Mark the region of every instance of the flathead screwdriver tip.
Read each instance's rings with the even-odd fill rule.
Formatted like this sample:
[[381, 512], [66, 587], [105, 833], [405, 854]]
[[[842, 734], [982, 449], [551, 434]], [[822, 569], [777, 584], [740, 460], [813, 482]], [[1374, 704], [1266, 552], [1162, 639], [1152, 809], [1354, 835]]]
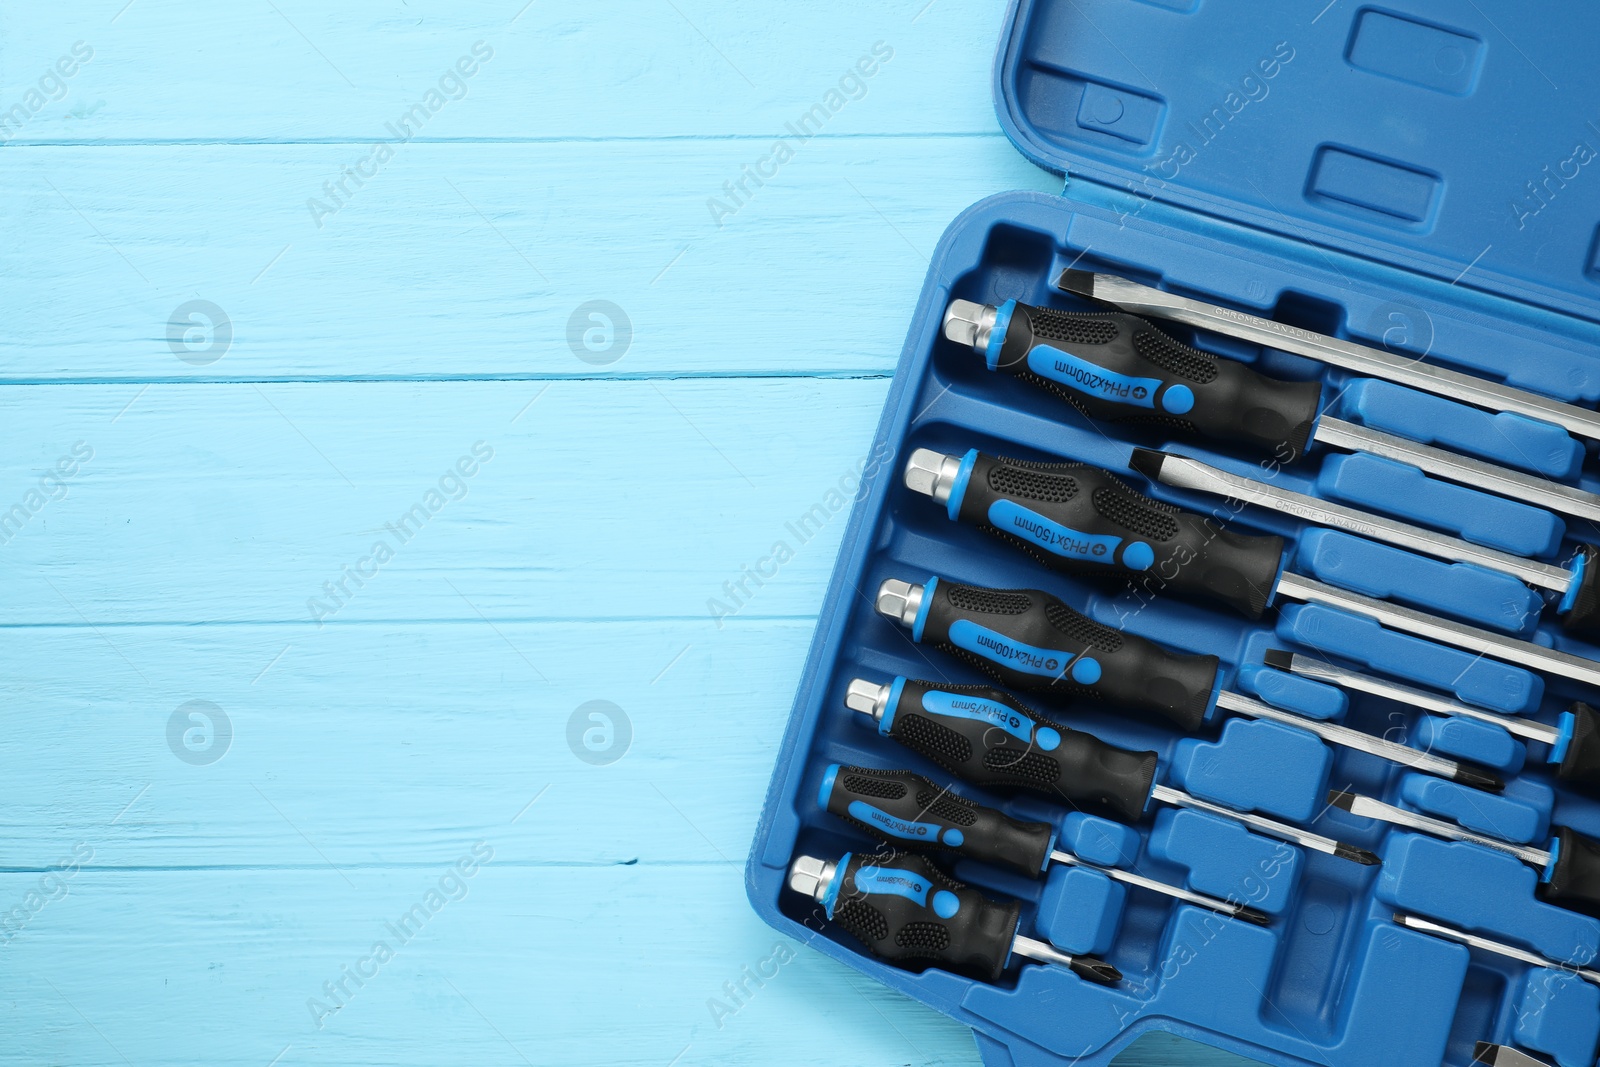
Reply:
[[1078, 295], [1094, 299], [1096, 275], [1094, 272], [1074, 269], [1067, 269], [1062, 272], [1057, 281], [1057, 288]]
[[1294, 654], [1286, 650], [1278, 649], [1269, 649], [1264, 654], [1263, 659], [1265, 666], [1282, 671], [1288, 671], [1292, 670]]
[[1371, 851], [1339, 842], [1334, 854], [1339, 858], [1347, 860], [1368, 866], [1380, 866], [1382, 862], [1380, 857]]
[[1453, 776], [1454, 781], [1478, 789], [1495, 793], [1503, 792], [1505, 786], [1504, 779], [1486, 770], [1459, 764]]
[[1159, 481], [1161, 470], [1167, 454], [1158, 450], [1135, 448], [1131, 453], [1128, 463], [1129, 469], [1152, 481]]
[[1119, 969], [1107, 962], [1093, 958], [1075, 957], [1069, 968], [1081, 977], [1097, 983], [1109, 985], [1119, 983], [1124, 976]]
[[1336, 807], [1348, 812], [1352, 812], [1356, 799], [1356, 794], [1347, 791], [1337, 790], [1330, 790], [1326, 798], [1326, 804]]

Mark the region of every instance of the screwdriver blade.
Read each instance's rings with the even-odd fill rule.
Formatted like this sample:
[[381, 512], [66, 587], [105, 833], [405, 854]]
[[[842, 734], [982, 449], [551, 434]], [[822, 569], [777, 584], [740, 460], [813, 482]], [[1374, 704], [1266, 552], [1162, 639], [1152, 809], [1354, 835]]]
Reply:
[[1085, 979], [1102, 984], [1114, 984], [1122, 980], [1122, 973], [1109, 963], [1092, 957], [1077, 957], [1061, 952], [1052, 946], [1039, 940], [1018, 934], [1013, 941], [1013, 951], [1038, 961], [1067, 967]]
[[1150, 890], [1260, 926], [1271, 926], [1271, 915], [1250, 906], [1220, 899], [1143, 876], [1126, 870], [1089, 863], [1069, 853], [1053, 850], [1049, 859], [1055, 862], [1096, 871], [1114, 880]]
[[1475, 1043], [1473, 1064], [1481, 1064], [1485, 1067], [1549, 1067], [1544, 1061], [1537, 1059], [1509, 1046], [1482, 1041]]
[[1372, 852], [1308, 831], [1251, 813], [1237, 811], [1199, 798], [1168, 786], [1157, 784], [1152, 787], [1150, 797], [1155, 801], [1196, 810], [1234, 820], [1267, 835], [1339, 858], [1370, 866], [1381, 865], [1381, 859]]
[[1129, 468], [1149, 479], [1176, 488], [1196, 490], [1257, 505], [1308, 522], [1345, 531], [1449, 561], [1471, 563], [1512, 575], [1534, 587], [1565, 593], [1574, 575], [1568, 568], [1535, 561], [1479, 545], [1426, 528], [1335, 503], [1231, 473], [1184, 455], [1135, 447], [1129, 461]]
[[1498, 726], [1516, 736], [1552, 745], [1560, 741], [1561, 731], [1555, 727], [1516, 716], [1496, 714], [1453, 701], [1432, 693], [1346, 669], [1319, 659], [1279, 649], [1268, 649], [1263, 656], [1265, 665], [1274, 669], [1303, 676], [1344, 688], [1408, 704], [1427, 712], [1468, 718]]
[[1412, 812], [1363, 795], [1341, 790], [1331, 790], [1327, 796], [1327, 803], [1356, 816], [1376, 820], [1450, 840], [1475, 844], [1509, 854], [1541, 870], [1550, 863], [1550, 854], [1543, 850], [1500, 840], [1473, 832], [1453, 823]]
[[1537, 966], [1570, 973], [1596, 984], [1600, 984], [1600, 972], [1552, 960], [1534, 952], [1400, 912], [1395, 912], [1392, 918], [1396, 925], [1457, 942], [1461, 944]]
[[1600, 413], [1538, 394], [1424, 362], [1421, 354], [1390, 353], [1206, 302], [1182, 297], [1110, 274], [1068, 269], [1058, 277], [1057, 288], [1104, 303], [1111, 303], [1131, 313], [1152, 315], [1249, 341], [1493, 411], [1511, 412], [1556, 424], [1581, 437], [1600, 441]]
[[1217, 707], [1239, 714], [1275, 722], [1312, 733], [1326, 741], [1480, 789], [1496, 793], [1504, 789], [1504, 781], [1486, 770], [1475, 768], [1347, 727], [1299, 716], [1233, 692], [1223, 691], [1218, 696]]

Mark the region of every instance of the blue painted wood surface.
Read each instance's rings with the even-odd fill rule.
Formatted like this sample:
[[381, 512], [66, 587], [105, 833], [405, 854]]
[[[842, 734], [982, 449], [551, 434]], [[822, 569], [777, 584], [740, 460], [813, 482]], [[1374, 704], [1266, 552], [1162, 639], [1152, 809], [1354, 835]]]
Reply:
[[[97, 1], [0, 5], [4, 316], [0, 318], [0, 517], [6, 773], [0, 781], [0, 988], [9, 1013], [0, 1061], [31, 1064], [836, 1064], [975, 1064], [967, 1031], [776, 936], [745, 905], [740, 868], [844, 520], [835, 515], [748, 597], [724, 591], [847, 472], [867, 445], [929, 253], [946, 224], [971, 201], [1006, 188], [1055, 189], [998, 134], [987, 82], [1000, 5], [969, 0], [823, 1], [770, 9], [697, 0], [639, 0], [610, 4]], [[837, 89], [845, 102], [761, 184], [725, 189], [772, 152], [774, 137]], [[1156, 1036], [1130, 1050], [1127, 1063], [1237, 1062]], [[599, 299], [624, 310], [617, 332], [576, 312]], [[871, 78], [846, 76], [879, 47]]]

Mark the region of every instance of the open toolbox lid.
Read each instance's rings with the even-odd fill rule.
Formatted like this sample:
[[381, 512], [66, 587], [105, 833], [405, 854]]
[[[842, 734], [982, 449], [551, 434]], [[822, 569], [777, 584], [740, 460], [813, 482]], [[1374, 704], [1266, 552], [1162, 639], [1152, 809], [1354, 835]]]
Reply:
[[1600, 65], [1593, 60], [1600, 10], [1588, 5], [1530, 5], [1498, 0], [1410, 0], [1384, 9], [1350, 0], [1315, 0], [1289, 5], [1190, 0], [1013, 0], [997, 54], [994, 85], [999, 121], [1029, 160], [1068, 177], [1067, 195], [1132, 213], [1151, 203], [1188, 209], [1201, 232], [1213, 219], [1346, 252], [1482, 293], [1486, 312], [1501, 297], [1562, 314], [1562, 318], [1517, 317], [1600, 342], [1600, 242], [1600, 111]]

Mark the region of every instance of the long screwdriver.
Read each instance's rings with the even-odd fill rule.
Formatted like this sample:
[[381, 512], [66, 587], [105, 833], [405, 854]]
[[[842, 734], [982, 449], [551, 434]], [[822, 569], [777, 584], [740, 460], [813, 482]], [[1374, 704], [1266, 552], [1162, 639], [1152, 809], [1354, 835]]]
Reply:
[[958, 584], [933, 577], [921, 586], [890, 578], [880, 585], [875, 604], [880, 614], [910, 629], [913, 641], [932, 643], [1010, 688], [1098, 700], [1117, 706], [1154, 712], [1188, 733], [1200, 728], [1214, 708], [1299, 728], [1332, 743], [1478, 788], [1499, 791], [1504, 783], [1494, 774], [1338, 725], [1304, 718], [1221, 688], [1220, 662], [1216, 656], [1177, 654], [1138, 636], [1117, 631], [1077, 613], [1051, 594], [1035, 589], [996, 590]]
[[908, 770], [889, 770], [833, 764], [825, 770], [818, 796], [820, 806], [888, 844], [915, 851], [946, 850], [964, 858], [1003, 866], [1034, 879], [1043, 877], [1052, 863], [1083, 867], [1129, 885], [1143, 888], [1262, 926], [1270, 925], [1271, 917], [1256, 908], [1202, 894], [1121, 869], [1098, 866], [1057, 848], [1057, 830], [1049, 823], [1020, 821], [942, 788], [924, 776]]
[[1554, 775], [1559, 781], [1591, 793], [1600, 792], [1600, 715], [1585, 702], [1575, 702], [1551, 725], [1522, 717], [1501, 715], [1475, 708], [1429, 692], [1354, 671], [1316, 658], [1274, 648], [1264, 654], [1264, 663], [1269, 667], [1349, 689], [1411, 705], [1427, 712], [1467, 718], [1498, 726], [1514, 736], [1550, 746], [1548, 762], [1555, 764]]
[[1600, 629], [1600, 549], [1583, 543], [1570, 563], [1564, 566], [1526, 559], [1405, 522], [1327, 501], [1223, 470], [1190, 457], [1157, 450], [1135, 448], [1129, 460], [1129, 468], [1153, 481], [1177, 488], [1195, 490], [1253, 504], [1306, 521], [1343, 530], [1447, 560], [1474, 564], [1515, 576], [1531, 586], [1563, 595], [1556, 610], [1564, 627], [1579, 631]]
[[1058, 288], [1096, 300], [1112, 303], [1128, 311], [1175, 321], [1289, 352], [1333, 366], [1393, 382], [1492, 411], [1511, 412], [1555, 424], [1580, 437], [1600, 441], [1600, 413], [1511, 386], [1423, 362], [1421, 356], [1395, 354], [1316, 333], [1205, 302], [1178, 296], [1113, 275], [1068, 269], [1057, 279]]
[[1067, 967], [1082, 978], [1105, 985], [1121, 981], [1121, 972], [1102, 960], [1065, 954], [1046, 943], [1017, 933], [1021, 909], [1019, 903], [995, 901], [945, 876], [923, 856], [890, 851], [887, 855], [846, 854], [835, 862], [807, 855], [796, 856], [790, 867], [789, 888], [822, 904], [828, 918], [856, 937], [873, 955], [893, 964], [917, 971], [931, 965], [966, 973], [992, 983], [999, 980], [1014, 956]]
[[1373, 853], [1269, 818], [1233, 810], [1155, 782], [1159, 759], [1154, 751], [1132, 751], [1109, 744], [1094, 735], [1051, 722], [1003, 690], [985, 686], [953, 686], [898, 677], [885, 686], [858, 677], [847, 686], [846, 706], [874, 720], [880, 734], [901, 744], [963, 780], [985, 788], [1026, 791], [1061, 801], [1074, 808], [1084, 805], [1102, 809], [1124, 822], [1139, 823], [1151, 802], [1194, 809], [1237, 821], [1263, 834], [1368, 866], [1380, 862]]
[[990, 370], [1007, 373], [1070, 404], [1089, 417], [1111, 422], [1155, 422], [1196, 436], [1244, 444], [1285, 463], [1302, 458], [1311, 443], [1365, 452], [1403, 462], [1446, 479], [1582, 518], [1600, 520], [1600, 497], [1577, 488], [1342, 420], [1320, 409], [1321, 383], [1278, 380], [1185, 345], [1135, 315], [1103, 312], [1068, 312], [1010, 301], [997, 307], [957, 299], [948, 306], [943, 323], [946, 338], [981, 353]]
[[1394, 913], [1393, 920], [1397, 925], [1456, 942], [1464, 945], [1537, 966], [1571, 973], [1589, 982], [1600, 985], [1600, 971], [1551, 960], [1536, 953], [1448, 926], [1401, 913]]
[[1569, 827], [1552, 826], [1553, 836], [1544, 849], [1504, 841], [1473, 832], [1454, 823], [1409, 811], [1362, 795], [1334, 789], [1328, 795], [1328, 803], [1359, 817], [1369, 818], [1449, 840], [1471, 843], [1512, 855], [1540, 872], [1539, 898], [1546, 902], [1600, 918], [1600, 842]]

